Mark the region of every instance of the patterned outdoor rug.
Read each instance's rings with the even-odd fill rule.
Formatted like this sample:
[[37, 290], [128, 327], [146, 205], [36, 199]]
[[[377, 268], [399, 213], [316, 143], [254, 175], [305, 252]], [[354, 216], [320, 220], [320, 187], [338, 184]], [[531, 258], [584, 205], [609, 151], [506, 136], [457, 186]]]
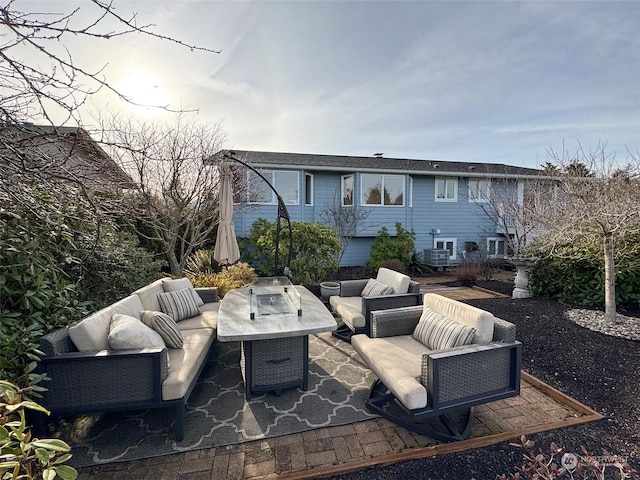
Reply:
[[189, 400], [185, 423], [185, 439], [179, 443], [174, 440], [173, 409], [156, 409], [123, 413], [119, 412], [66, 419], [58, 428], [56, 435], [71, 443], [73, 456], [69, 464], [79, 467], [103, 463], [138, 459], [187, 451], [234, 444], [329, 426], [342, 425], [362, 421], [375, 416], [365, 410], [364, 402], [374, 378], [350, 345], [326, 333], [310, 337], [309, 390], [285, 389], [280, 396], [269, 394], [255, 396], [247, 403], [244, 397], [244, 383], [240, 369], [240, 342], [216, 342], [210, 357]]

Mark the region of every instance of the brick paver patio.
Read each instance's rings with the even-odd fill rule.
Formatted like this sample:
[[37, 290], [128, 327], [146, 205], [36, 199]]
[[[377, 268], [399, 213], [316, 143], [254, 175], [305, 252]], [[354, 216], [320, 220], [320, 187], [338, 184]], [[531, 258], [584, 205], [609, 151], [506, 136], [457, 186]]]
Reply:
[[78, 479], [113, 479], [130, 478], [156, 480], [245, 479], [290, 478], [307, 478], [332, 475], [360, 469], [377, 464], [386, 464], [414, 458], [422, 458], [496, 443], [525, 434], [530, 434], [599, 419], [599, 414], [523, 373], [522, 392], [520, 396], [476, 407], [474, 426], [469, 440], [444, 444], [411, 432], [384, 419], [373, 419], [354, 424], [324, 428], [263, 440], [147, 459], [82, 468]]

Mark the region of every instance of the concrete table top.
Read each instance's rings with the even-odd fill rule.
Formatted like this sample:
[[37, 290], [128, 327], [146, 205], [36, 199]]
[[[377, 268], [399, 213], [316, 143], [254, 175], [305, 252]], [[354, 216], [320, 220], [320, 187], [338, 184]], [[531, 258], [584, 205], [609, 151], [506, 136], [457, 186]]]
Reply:
[[337, 324], [333, 316], [323, 302], [301, 285], [295, 285], [296, 290], [301, 294], [302, 315], [274, 315], [262, 318], [250, 319], [249, 288], [229, 290], [221, 301], [218, 314], [217, 339], [222, 342], [233, 341], [249, 341], [301, 336], [327, 331], [332, 331], [337, 328]]

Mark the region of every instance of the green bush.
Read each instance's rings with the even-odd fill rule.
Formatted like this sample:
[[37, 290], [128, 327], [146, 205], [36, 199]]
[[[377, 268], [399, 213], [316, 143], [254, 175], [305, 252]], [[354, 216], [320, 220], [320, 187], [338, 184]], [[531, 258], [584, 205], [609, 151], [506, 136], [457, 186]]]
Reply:
[[[556, 298], [569, 303], [597, 307], [604, 306], [604, 287], [603, 254], [596, 246], [583, 244], [574, 244], [557, 247], [552, 254], [537, 252], [542, 258], [529, 271], [530, 290], [534, 296], [550, 298]], [[640, 301], [640, 241], [630, 243], [616, 264], [616, 305], [627, 305], [631, 303]]]
[[63, 464], [71, 458], [69, 445], [61, 440], [55, 439], [40, 439], [32, 437], [31, 433], [26, 426], [26, 409], [46, 414], [50, 413], [38, 404], [27, 400], [23, 400], [24, 391], [11, 383], [4, 381], [0, 381], [0, 479], [22, 479], [26, 480], [39, 479], [53, 480], [57, 477], [63, 480], [73, 480], [77, 478], [77, 471], [72, 467]]
[[372, 244], [370, 255], [365, 267], [372, 272], [377, 271], [384, 262], [391, 260], [396, 260], [401, 262], [404, 266], [406, 270], [412, 263], [412, 255], [415, 245], [415, 233], [405, 230], [402, 226], [400, 222], [396, 222], [396, 234], [395, 238], [391, 238], [386, 227], [382, 227]]
[[[293, 240], [293, 250], [290, 268], [293, 282], [308, 285], [317, 284], [338, 269], [337, 256], [341, 249], [339, 238], [333, 229], [320, 223], [298, 222], [292, 222]], [[252, 226], [248, 242], [243, 243], [243, 257], [249, 261], [260, 275], [273, 275], [274, 271], [275, 237], [276, 225], [264, 219], [258, 219]], [[289, 239], [286, 224], [281, 232], [279, 252], [280, 265], [286, 264], [289, 250]]]

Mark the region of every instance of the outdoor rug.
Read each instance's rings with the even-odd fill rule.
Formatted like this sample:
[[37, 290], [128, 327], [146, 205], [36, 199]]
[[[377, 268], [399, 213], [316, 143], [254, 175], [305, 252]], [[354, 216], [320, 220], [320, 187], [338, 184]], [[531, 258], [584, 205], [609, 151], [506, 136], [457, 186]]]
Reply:
[[374, 378], [372, 373], [362, 362], [351, 346], [327, 333], [309, 336], [309, 387], [307, 391], [296, 389], [283, 390], [279, 397], [272, 394], [255, 395], [248, 403], [244, 396], [244, 382], [240, 368], [240, 342], [215, 343], [209, 359], [189, 399], [185, 422], [185, 436], [183, 441], [175, 442], [174, 409], [155, 409], [140, 411], [110, 413], [68, 418], [59, 423], [55, 435], [71, 443], [73, 457], [68, 464], [78, 467], [131, 460], [234, 444], [330, 426], [344, 425], [376, 417], [365, 409], [364, 403]]

